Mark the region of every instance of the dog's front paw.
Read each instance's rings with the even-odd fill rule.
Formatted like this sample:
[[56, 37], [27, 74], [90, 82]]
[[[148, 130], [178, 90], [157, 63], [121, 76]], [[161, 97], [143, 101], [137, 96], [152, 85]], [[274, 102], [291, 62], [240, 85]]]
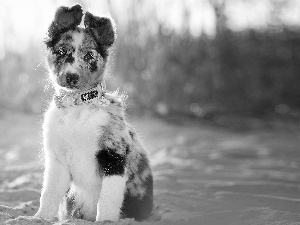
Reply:
[[103, 207], [103, 206], [99, 208], [98, 208], [97, 212], [96, 221], [99, 222], [110, 221], [115, 222], [119, 221], [120, 211], [113, 207], [114, 208], [107, 206]]
[[33, 217], [39, 218], [43, 218], [42, 214], [39, 210]]
[[39, 211], [32, 217], [39, 218], [40, 218], [48, 220], [52, 220], [56, 217], [54, 216], [44, 212]]
[[119, 214], [120, 214], [118, 210], [112, 210], [114, 209], [109, 210], [110, 207], [106, 208], [108, 207], [102, 207], [104, 208], [100, 207], [102, 208], [97, 212], [96, 221], [99, 222], [109, 221], [114, 222], [118, 222], [119, 218]]
[[32, 217], [39, 218], [44, 218], [47, 219], [45, 217], [41, 215], [42, 214], [38, 212]]
[[96, 220], [96, 222], [101, 222], [101, 225], [103, 223], [104, 224], [108, 224], [117, 222], [119, 219], [118, 217], [113, 219], [114, 218], [108, 219], [103, 218], [100, 216], [99, 218], [97, 215]]

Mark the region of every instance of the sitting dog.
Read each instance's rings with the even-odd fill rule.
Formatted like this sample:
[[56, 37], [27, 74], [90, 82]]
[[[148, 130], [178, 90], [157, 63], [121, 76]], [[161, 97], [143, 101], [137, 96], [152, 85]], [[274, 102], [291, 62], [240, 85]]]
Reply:
[[153, 178], [147, 154], [137, 135], [125, 120], [124, 99], [120, 93], [107, 93], [104, 89], [104, 72], [110, 48], [115, 40], [116, 35], [113, 19], [104, 17], [97, 17], [86, 11], [84, 17], [84, 27], [79, 26], [83, 16], [81, 5], [76, 5], [70, 8], [61, 6], [56, 12], [55, 17], [48, 30], [48, 36], [46, 40], [47, 50], [47, 61], [51, 80], [54, 85], [56, 94], [45, 115], [43, 126], [43, 140], [45, 159], [45, 165], [44, 178], [39, 209], [35, 216], [53, 220], [57, 215], [59, 220], [70, 219], [83, 219], [93, 221], [117, 221], [121, 218], [134, 218], [139, 221], [148, 217], [151, 213], [153, 205]]

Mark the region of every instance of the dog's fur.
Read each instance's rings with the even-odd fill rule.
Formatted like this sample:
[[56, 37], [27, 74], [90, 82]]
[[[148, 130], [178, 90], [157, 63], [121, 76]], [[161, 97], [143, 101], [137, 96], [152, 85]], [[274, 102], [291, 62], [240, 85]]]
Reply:
[[[147, 154], [137, 135], [125, 120], [125, 115], [123, 101], [118, 94], [111, 94], [105, 93], [106, 98], [112, 103], [105, 107], [93, 104], [86, 104], [58, 109], [53, 100], [45, 115], [43, 130], [45, 162], [44, 180], [39, 209], [35, 216], [52, 219], [58, 214], [59, 220], [77, 218], [95, 221], [103, 221], [108, 220], [115, 221], [127, 217], [142, 220], [150, 215], [153, 203], [153, 184], [152, 175]], [[61, 6], [56, 12], [55, 17], [49, 28], [46, 43], [48, 52], [47, 58], [50, 75], [58, 96], [70, 91], [82, 91], [91, 89], [104, 82], [103, 75], [109, 51], [116, 37], [114, 24], [111, 18], [97, 17], [88, 12], [85, 13], [84, 23], [85, 27], [79, 27], [83, 14], [80, 4], [70, 8]]]

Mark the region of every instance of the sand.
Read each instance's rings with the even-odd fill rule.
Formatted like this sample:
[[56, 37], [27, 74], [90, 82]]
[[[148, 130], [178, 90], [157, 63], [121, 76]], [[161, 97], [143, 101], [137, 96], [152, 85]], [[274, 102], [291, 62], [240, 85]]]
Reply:
[[[155, 206], [152, 217], [147, 221], [139, 223], [131, 219], [122, 220], [115, 224], [155, 224], [159, 225], [172, 224], [188, 224], [219, 225], [234, 224], [239, 225], [278, 224], [300, 224], [300, 153], [299, 128], [295, 126], [267, 126], [256, 120], [248, 121], [249, 129], [234, 129], [226, 127], [191, 123], [168, 123], [158, 119], [145, 117], [131, 120], [144, 140], [151, 154], [155, 184], [154, 190], [155, 198]], [[84, 225], [101, 224], [112, 224], [107, 222], [98, 223], [81, 220], [56, 222], [32, 217], [38, 208], [42, 177], [43, 165], [39, 154], [41, 147], [41, 117], [34, 115], [24, 115], [0, 112], [0, 224], [80, 224]]]

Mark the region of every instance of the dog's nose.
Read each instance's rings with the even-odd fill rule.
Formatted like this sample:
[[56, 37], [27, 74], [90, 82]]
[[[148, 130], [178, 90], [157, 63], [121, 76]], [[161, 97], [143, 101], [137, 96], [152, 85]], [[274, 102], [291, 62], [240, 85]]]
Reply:
[[66, 76], [66, 82], [69, 86], [73, 86], [77, 84], [79, 80], [79, 75], [74, 73], [67, 73]]

